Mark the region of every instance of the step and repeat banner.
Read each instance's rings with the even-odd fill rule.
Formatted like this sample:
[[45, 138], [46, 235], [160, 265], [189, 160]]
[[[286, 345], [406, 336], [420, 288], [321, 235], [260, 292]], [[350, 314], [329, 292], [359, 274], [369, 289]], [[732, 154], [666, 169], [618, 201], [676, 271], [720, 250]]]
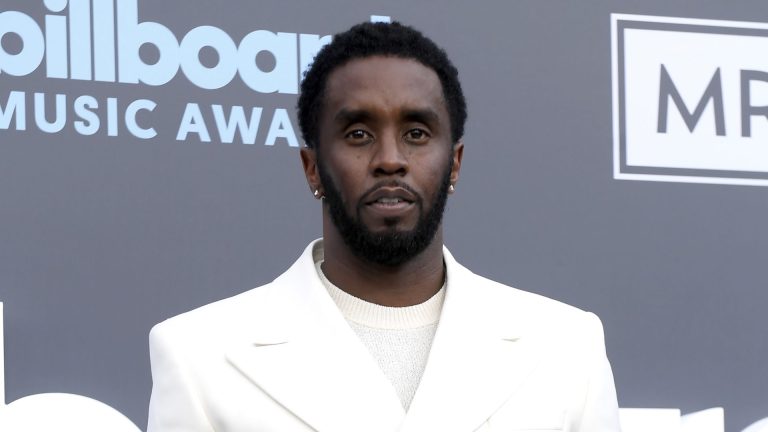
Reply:
[[146, 335], [152, 325], [168, 317], [268, 282], [287, 268], [308, 242], [320, 235], [320, 208], [306, 186], [297, 151], [302, 144], [294, 111], [301, 75], [331, 35], [361, 21], [394, 19], [417, 27], [444, 47], [458, 67], [470, 108], [462, 178], [449, 202], [445, 221], [446, 242], [458, 259], [479, 274], [596, 312], [603, 320], [621, 406], [694, 410], [724, 406], [727, 431], [740, 431], [768, 415], [768, 72], [768, 7], [760, 1], [629, 0], [578, 2], [371, 1], [367, 2], [290, 0], [205, 2], [128, 0], [2, 0], [0, 7], [0, 302], [4, 304], [5, 403], [41, 393], [73, 393], [104, 402], [143, 428], [151, 386]]

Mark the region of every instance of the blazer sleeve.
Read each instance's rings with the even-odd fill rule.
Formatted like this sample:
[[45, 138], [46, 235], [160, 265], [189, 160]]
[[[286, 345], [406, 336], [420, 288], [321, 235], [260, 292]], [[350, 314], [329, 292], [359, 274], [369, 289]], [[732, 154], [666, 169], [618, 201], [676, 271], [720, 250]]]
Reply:
[[190, 377], [183, 362], [185, 357], [183, 352], [184, 338], [174, 335], [168, 322], [156, 325], [149, 334], [150, 356], [153, 385], [149, 408], [147, 432], [214, 432], [195, 390], [193, 381]]
[[603, 328], [600, 319], [595, 315], [589, 312], [589, 323], [592, 339], [597, 342], [593, 348], [593, 354], [591, 370], [587, 391], [584, 402], [580, 423], [577, 429], [578, 432], [621, 432], [619, 421], [617, 397], [611, 366], [606, 355]]

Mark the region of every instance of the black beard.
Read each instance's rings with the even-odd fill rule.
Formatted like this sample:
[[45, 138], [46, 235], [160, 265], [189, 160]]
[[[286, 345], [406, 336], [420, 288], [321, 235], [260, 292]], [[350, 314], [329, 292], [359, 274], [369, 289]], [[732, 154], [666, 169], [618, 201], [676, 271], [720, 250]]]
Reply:
[[450, 184], [450, 174], [453, 163], [452, 156], [434, 199], [433, 205], [425, 213], [423, 207], [423, 199], [405, 184], [395, 181], [387, 181], [377, 185], [373, 188], [385, 185], [401, 187], [410, 191], [418, 198], [414, 204], [418, 206], [420, 216], [416, 226], [411, 231], [399, 231], [393, 228], [382, 233], [372, 233], [360, 220], [360, 210], [365, 204], [358, 204], [355, 217], [348, 213], [343, 200], [333, 181], [319, 163], [318, 169], [325, 193], [324, 202], [328, 205], [331, 218], [345, 244], [355, 255], [369, 262], [384, 266], [395, 267], [409, 261], [421, 253], [431, 243], [442, 220]]

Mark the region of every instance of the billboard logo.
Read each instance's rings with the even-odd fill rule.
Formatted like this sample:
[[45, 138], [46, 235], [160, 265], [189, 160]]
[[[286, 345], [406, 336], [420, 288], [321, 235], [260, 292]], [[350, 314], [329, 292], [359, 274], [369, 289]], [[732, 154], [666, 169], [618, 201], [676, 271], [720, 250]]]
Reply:
[[755, 53], [768, 52], [768, 24], [725, 21], [612, 14], [614, 173], [615, 179], [754, 185], [768, 186], [768, 59]]
[[[178, 39], [164, 24], [150, 21], [139, 22], [137, 0], [72, 0], [43, 0], [50, 13], [44, 17], [44, 26], [39, 25], [33, 18], [21, 12], [7, 11], [0, 13], [0, 41], [6, 34], [13, 34], [21, 41], [22, 49], [17, 52], [9, 52], [0, 45], [0, 74], [25, 76], [35, 71], [45, 61], [47, 78], [126, 83], [158, 86], [166, 84], [175, 77], [180, 69], [190, 82], [203, 89], [218, 89], [228, 84], [238, 75], [247, 86], [259, 93], [297, 94], [301, 75], [308, 67], [318, 50], [332, 39], [329, 35], [301, 34], [257, 30], [248, 34], [237, 44], [224, 30], [211, 26], [201, 26], [194, 28]], [[260, 52], [269, 52], [275, 60], [275, 66], [269, 71], [261, 70], [254, 59]], [[199, 58], [202, 50], [215, 51], [218, 60], [215, 65], [204, 64]], [[148, 62], [142, 59], [139, 53], [143, 46], [153, 46], [158, 58]]]
[[[279, 142], [297, 148], [299, 144], [285, 98], [275, 99], [271, 95], [297, 95], [301, 78], [321, 48], [331, 41], [332, 35], [278, 32], [254, 29], [237, 42], [223, 29], [204, 25], [174, 34], [165, 24], [148, 19], [140, 21], [138, 0], [40, 0], [47, 12], [45, 16], [36, 18], [20, 11], [0, 11], [0, 82], [10, 77], [25, 77], [37, 73], [49, 79], [151, 86], [165, 86], [179, 74], [199, 88], [206, 90], [220, 89], [238, 79], [250, 89], [263, 95], [257, 100], [244, 93], [244, 99], [261, 101], [261, 106], [225, 105], [217, 103], [205, 104], [189, 101], [185, 106], [175, 99], [168, 104], [176, 113], [163, 112], [163, 100], [135, 99], [131, 96], [116, 97], [104, 93], [104, 86], [93, 86], [93, 94], [72, 94], [72, 90], [45, 91], [10, 90], [0, 96], [0, 130], [26, 131], [33, 128], [48, 134], [68, 132], [86, 136], [118, 137], [124, 135], [143, 140], [172, 138], [156, 128], [155, 114], [176, 119], [175, 141], [209, 142], [275, 145]], [[371, 15], [371, 22], [390, 21], [390, 16]], [[257, 56], [273, 59], [272, 65], [259, 65]]]

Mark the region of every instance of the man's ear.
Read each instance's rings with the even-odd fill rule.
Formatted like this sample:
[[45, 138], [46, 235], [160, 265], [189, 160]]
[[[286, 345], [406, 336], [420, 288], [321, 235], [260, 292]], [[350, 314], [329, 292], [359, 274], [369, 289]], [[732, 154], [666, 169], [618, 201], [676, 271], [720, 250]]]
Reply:
[[450, 183], [455, 186], [459, 179], [459, 175], [463, 156], [463, 152], [464, 146], [463, 142], [460, 140], [453, 145], [453, 156], [452, 154], [453, 162], [452, 167], [450, 175]]
[[318, 169], [317, 160], [317, 151], [313, 148], [304, 147], [300, 151], [300, 155], [306, 179], [310, 188], [310, 191], [317, 197], [322, 196], [324, 193]]

